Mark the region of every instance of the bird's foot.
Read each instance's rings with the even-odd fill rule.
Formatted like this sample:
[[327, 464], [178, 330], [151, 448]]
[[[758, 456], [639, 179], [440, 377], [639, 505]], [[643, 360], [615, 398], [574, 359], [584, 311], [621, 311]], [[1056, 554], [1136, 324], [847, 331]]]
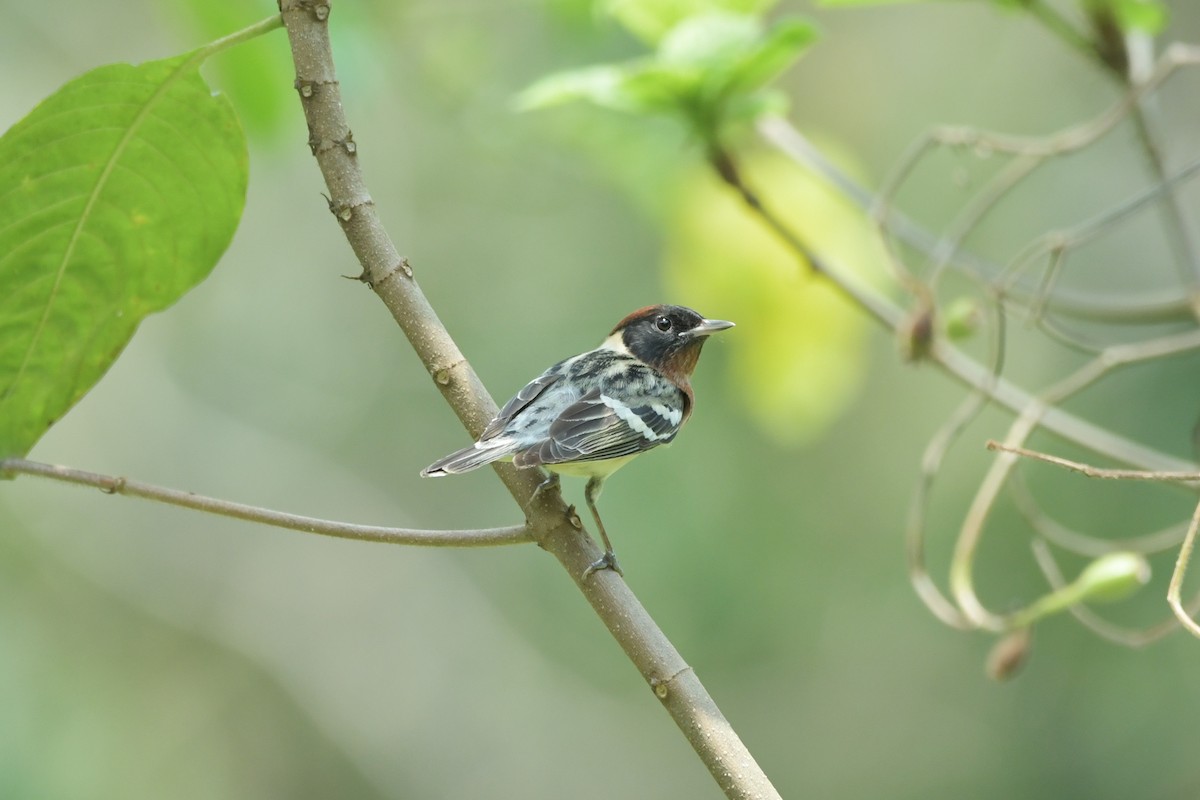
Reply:
[[582, 577], [585, 581], [592, 573], [602, 569], [608, 569], [614, 571], [619, 575], [623, 576], [623, 572], [619, 566], [614, 552], [611, 550], [606, 550], [602, 556], [586, 568]]
[[524, 506], [524, 510], [528, 516], [529, 509], [545, 491], [559, 487], [560, 483], [560, 477], [558, 473], [551, 472], [544, 480], [539, 483]]

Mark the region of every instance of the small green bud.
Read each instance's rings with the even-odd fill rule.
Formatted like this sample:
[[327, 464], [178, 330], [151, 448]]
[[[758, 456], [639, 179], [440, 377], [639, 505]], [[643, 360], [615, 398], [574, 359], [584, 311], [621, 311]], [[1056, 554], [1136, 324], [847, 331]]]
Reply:
[[978, 302], [972, 297], [959, 297], [952, 301], [943, 312], [944, 328], [946, 336], [953, 341], [961, 341], [971, 338], [977, 331], [982, 323], [982, 312]]
[[1147, 561], [1142, 555], [1132, 552], [1118, 552], [1105, 555], [1095, 560], [1084, 569], [1074, 583], [1079, 592], [1079, 599], [1086, 602], [1111, 602], [1123, 599], [1131, 595], [1148, 582], [1151, 576], [1151, 570]]

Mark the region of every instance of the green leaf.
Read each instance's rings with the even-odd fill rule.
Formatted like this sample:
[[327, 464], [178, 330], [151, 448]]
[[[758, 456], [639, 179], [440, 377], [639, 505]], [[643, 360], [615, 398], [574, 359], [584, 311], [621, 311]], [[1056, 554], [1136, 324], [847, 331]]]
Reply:
[[767, 32], [766, 36], [743, 56], [732, 73], [730, 91], [749, 91], [764, 86], [778, 77], [797, 60], [804, 50], [818, 39], [817, 27], [806, 20], [792, 19], [781, 21]]
[[758, 16], [775, 6], [779, 0], [608, 0], [604, 5], [604, 11], [649, 45], [657, 45], [666, 34], [685, 20], [710, 12], [729, 12], [745, 16]]
[[519, 93], [516, 100], [517, 109], [524, 111], [545, 108], [577, 101], [585, 101], [599, 106], [627, 111], [636, 110], [630, 98], [625, 94], [623, 86], [626, 76], [626, 69], [619, 65], [612, 64], [589, 67], [553, 73], [540, 79]]
[[1120, 28], [1125, 31], [1135, 30], [1154, 35], [1160, 33], [1166, 26], [1168, 18], [1168, 10], [1164, 4], [1155, 0], [1100, 0], [1101, 4], [1109, 6]]
[[754, 47], [762, 37], [762, 25], [755, 17], [719, 12], [715, 12], [689, 18], [672, 29], [659, 43], [657, 58], [661, 63], [709, 68], [720, 68], [738, 60]]
[[707, 139], [715, 139], [722, 128], [732, 123], [752, 121], [763, 114], [780, 111], [786, 105], [778, 93], [757, 91], [781, 74], [817, 36], [816, 27], [800, 19], [783, 20], [766, 32], [757, 18], [717, 11], [688, 18], [667, 33], [653, 57], [557, 73], [541, 79], [517, 96], [517, 108], [528, 110], [582, 100], [602, 107], [637, 113], [674, 113], [683, 116], [691, 127]]
[[516, 103], [518, 110], [527, 111], [578, 101], [583, 101], [614, 110], [639, 113], [673, 111], [679, 103], [681, 98], [691, 94], [699, 79], [693, 70], [669, 68], [647, 59], [624, 64], [602, 65], [551, 74], [529, 86], [518, 95]]
[[930, 0], [816, 0], [818, 6], [828, 7], [874, 6], [881, 5], [911, 4], [919, 2], [927, 2]]
[[66, 84], [0, 137], [0, 456], [21, 455], [106, 372], [145, 315], [167, 308], [209, 273], [230, 242], [243, 209], [248, 175], [248, 157], [243, 132], [227, 99], [213, 94], [198, 74], [199, 54], [137, 65], [116, 64], [95, 69]]

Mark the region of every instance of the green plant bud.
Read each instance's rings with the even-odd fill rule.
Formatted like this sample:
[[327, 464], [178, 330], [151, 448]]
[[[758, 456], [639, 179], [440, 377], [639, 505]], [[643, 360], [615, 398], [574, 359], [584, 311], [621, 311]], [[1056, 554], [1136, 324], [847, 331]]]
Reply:
[[969, 339], [976, 333], [982, 322], [982, 312], [978, 302], [972, 297], [959, 297], [952, 301], [943, 312], [943, 323], [946, 336], [951, 340], [958, 341]]
[[1130, 596], [1149, 581], [1151, 574], [1150, 566], [1142, 555], [1131, 552], [1117, 552], [1100, 557], [1085, 568], [1075, 582], [1081, 600], [1087, 602], [1113, 602]]

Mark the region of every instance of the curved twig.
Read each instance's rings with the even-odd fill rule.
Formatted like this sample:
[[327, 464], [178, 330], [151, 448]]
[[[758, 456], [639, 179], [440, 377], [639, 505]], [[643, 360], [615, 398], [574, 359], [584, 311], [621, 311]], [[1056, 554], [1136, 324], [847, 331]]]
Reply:
[[1043, 510], [1027, 484], [1022, 471], [1017, 470], [1008, 483], [1009, 492], [1016, 508], [1033, 530], [1047, 541], [1064, 550], [1086, 557], [1097, 558], [1114, 552], [1131, 551], [1146, 555], [1165, 551], [1179, 546], [1186, 533], [1187, 523], [1177, 523], [1155, 531], [1127, 538], [1107, 539], [1096, 537], [1068, 527]]
[[[1191, 299], [1171, 287], [1158, 290], [1145, 290], [1136, 295], [1123, 295], [1117, 298], [1072, 289], [1056, 291], [1051, 304], [1051, 311], [1062, 316], [1116, 324], [1143, 324], [1192, 318]], [[875, 195], [858, 183], [827, 158], [786, 120], [778, 117], [766, 117], [758, 123], [757, 130], [762, 139], [779, 152], [828, 181], [863, 211], [867, 212], [876, 206]], [[931, 258], [938, 245], [938, 238], [897, 209], [891, 209], [883, 221], [891, 235]], [[968, 250], [958, 250], [953, 263], [969, 275], [983, 281], [1002, 272], [1004, 267]], [[1007, 293], [1020, 299], [1035, 292], [1020, 286], [1012, 286]], [[1169, 181], [1176, 182], [1192, 177], [1181, 172]], [[1155, 199], [1163, 193], [1156, 187], [1149, 191]]]
[[[1019, 456], [1043, 461], [1096, 479], [1153, 481], [1185, 484], [1194, 489], [1200, 478], [1200, 472], [1160, 472], [1101, 468], [1016, 446], [1012, 440], [1020, 440], [1019, 436], [1010, 435], [1010, 441], [1005, 443], [988, 441], [988, 449], [1002, 451], [1001, 459], [1013, 459]], [[1192, 515], [1188, 529], [1180, 548], [1175, 567], [1168, 587], [1167, 600], [1180, 624], [1196, 637], [1200, 639], [1200, 625], [1181, 601], [1182, 586], [1200, 525], [1200, 502]]]

